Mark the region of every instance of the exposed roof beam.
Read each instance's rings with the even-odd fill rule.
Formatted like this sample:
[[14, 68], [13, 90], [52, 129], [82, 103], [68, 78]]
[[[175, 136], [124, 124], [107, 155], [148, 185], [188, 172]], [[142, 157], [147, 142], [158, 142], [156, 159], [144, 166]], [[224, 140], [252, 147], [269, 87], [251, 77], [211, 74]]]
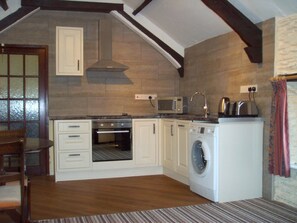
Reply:
[[6, 0], [0, 0], [0, 5], [3, 9], [4, 10], [6, 11], [8, 8], [8, 6]]
[[117, 13], [119, 13], [126, 19], [134, 26], [151, 39], [165, 51], [169, 54], [179, 63], [181, 67], [177, 69], [181, 78], [182, 77], [184, 76], [184, 68], [183, 70], [184, 64], [184, 58], [169, 46], [152, 33], [140, 24], [135, 20], [128, 14], [124, 11], [120, 11]]
[[200, 0], [211, 9], [225, 21], [240, 37], [247, 45], [245, 51], [249, 58], [252, 63], [262, 63], [262, 31], [230, 3], [226, 0]]
[[13, 24], [24, 18], [31, 13], [38, 9], [38, 7], [22, 7], [18, 9], [18, 10], [2, 19], [1, 21], [0, 19], [0, 33], [9, 27]]
[[139, 7], [134, 10], [132, 14], [135, 15], [136, 15], [149, 4], [152, 0], [144, 0], [144, 1]]
[[21, 2], [22, 6], [39, 7], [43, 10], [53, 10], [74, 11], [95, 12], [99, 12], [108, 13], [113, 10], [122, 11], [123, 9], [123, 4], [111, 3], [99, 3], [89, 2], [71, 1], [49, 0], [34, 0], [36, 1], [28, 0], [22, 0]]

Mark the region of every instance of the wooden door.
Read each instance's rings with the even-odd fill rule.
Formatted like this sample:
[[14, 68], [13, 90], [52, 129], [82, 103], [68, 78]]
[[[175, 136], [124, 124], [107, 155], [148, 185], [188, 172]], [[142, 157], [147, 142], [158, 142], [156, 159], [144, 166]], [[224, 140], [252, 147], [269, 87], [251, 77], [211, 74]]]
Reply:
[[[23, 128], [26, 130], [26, 137], [33, 137], [48, 138], [48, 65], [48, 51], [47, 46], [35, 46], [13, 45], [1, 45], [0, 48], [0, 130], [13, 130]], [[27, 155], [26, 158], [27, 173], [33, 175], [47, 174], [49, 171], [48, 164], [49, 166], [49, 160], [48, 150]]]

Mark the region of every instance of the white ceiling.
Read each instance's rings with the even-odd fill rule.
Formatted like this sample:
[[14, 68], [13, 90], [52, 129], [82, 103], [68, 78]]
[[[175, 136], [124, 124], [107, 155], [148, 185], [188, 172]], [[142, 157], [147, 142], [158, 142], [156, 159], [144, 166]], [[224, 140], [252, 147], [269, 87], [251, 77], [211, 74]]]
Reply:
[[[217, 16], [214, 12], [204, 5], [203, 1], [197, 0], [154, 0], [143, 9], [140, 13], [170, 36], [178, 43], [185, 48], [215, 36], [231, 31], [228, 25]], [[286, 16], [297, 12], [297, 0], [228, 0], [230, 2], [254, 23], [261, 22], [273, 17]], [[124, 3], [134, 9], [138, 7], [144, 0], [123, 0]]]
[[[211, 10], [207, 7], [199, 0], [154, 0], [150, 3], [138, 14], [136, 16], [132, 15], [133, 10], [137, 8], [145, 0], [74, 0], [76, 1], [95, 2], [124, 3], [124, 10], [129, 14], [137, 21], [167, 44], [182, 56], [184, 53], [184, 49], [205, 40], [231, 31], [231, 28]], [[255, 24], [273, 17], [278, 17], [287, 16], [291, 14], [297, 13], [297, 0], [228, 0]], [[6, 12], [0, 9], [0, 20], [20, 7], [20, 0], [7, 0], [10, 9]]]

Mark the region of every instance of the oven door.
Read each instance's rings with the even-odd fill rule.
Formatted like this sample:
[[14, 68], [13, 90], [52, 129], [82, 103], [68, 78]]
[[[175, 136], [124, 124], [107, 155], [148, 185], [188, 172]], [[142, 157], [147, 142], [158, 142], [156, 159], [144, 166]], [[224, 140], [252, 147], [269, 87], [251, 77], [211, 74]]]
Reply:
[[108, 161], [128, 160], [132, 160], [132, 139], [131, 128], [100, 128], [98, 129], [93, 129], [92, 155], [93, 162]]

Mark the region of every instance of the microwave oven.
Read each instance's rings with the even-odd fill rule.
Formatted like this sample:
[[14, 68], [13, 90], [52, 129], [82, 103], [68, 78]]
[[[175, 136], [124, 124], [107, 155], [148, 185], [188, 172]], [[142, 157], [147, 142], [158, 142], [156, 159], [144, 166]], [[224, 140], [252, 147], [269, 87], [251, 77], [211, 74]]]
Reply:
[[155, 103], [156, 112], [160, 114], [180, 114], [187, 113], [188, 105], [187, 97], [175, 96], [177, 97], [162, 97], [156, 98], [156, 105]]

